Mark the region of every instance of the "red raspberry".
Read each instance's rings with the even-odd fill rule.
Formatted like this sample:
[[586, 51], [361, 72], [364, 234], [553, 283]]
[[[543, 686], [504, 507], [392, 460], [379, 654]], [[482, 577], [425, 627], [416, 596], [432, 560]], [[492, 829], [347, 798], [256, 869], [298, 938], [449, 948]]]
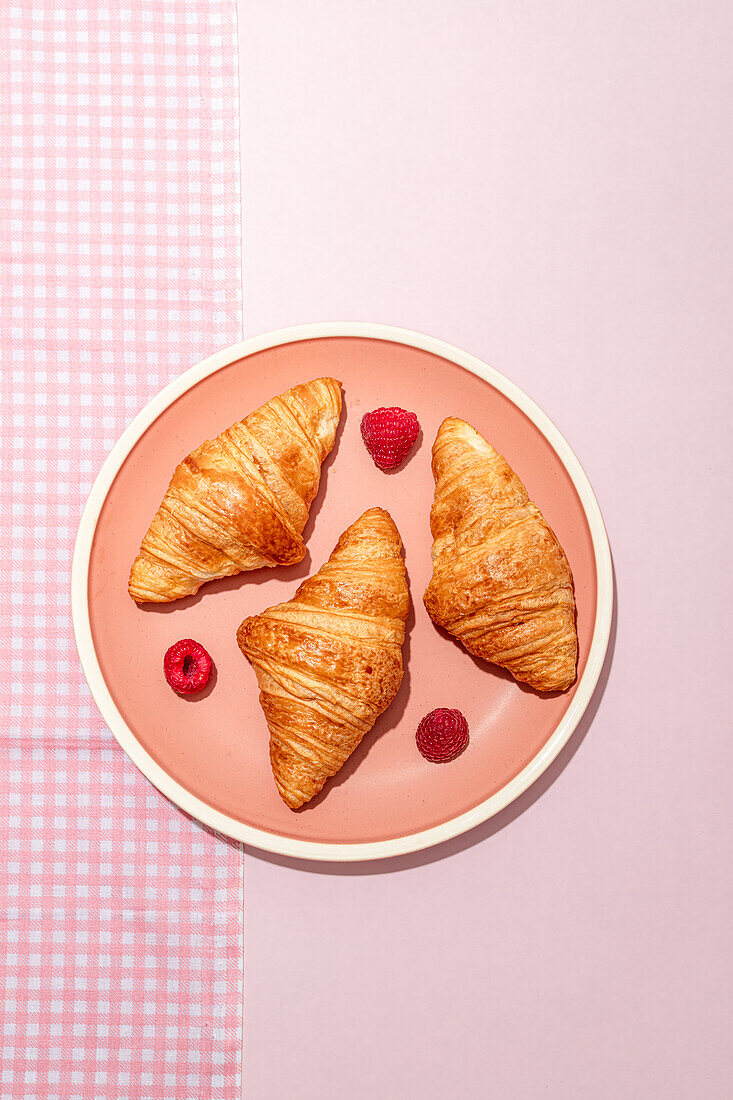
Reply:
[[171, 646], [165, 654], [163, 665], [165, 677], [168, 683], [177, 693], [185, 695], [196, 693], [204, 688], [208, 682], [212, 671], [212, 659], [201, 644], [192, 639], [182, 639]]
[[421, 754], [431, 762], [437, 763], [450, 761], [460, 754], [467, 746], [469, 737], [467, 721], [460, 711], [453, 709], [440, 708], [432, 711], [420, 721], [416, 735], [416, 743]]
[[381, 407], [364, 415], [361, 422], [361, 432], [366, 447], [377, 466], [383, 470], [391, 470], [400, 465], [407, 455], [416, 441], [420, 428], [418, 420], [415, 414], [398, 407]]

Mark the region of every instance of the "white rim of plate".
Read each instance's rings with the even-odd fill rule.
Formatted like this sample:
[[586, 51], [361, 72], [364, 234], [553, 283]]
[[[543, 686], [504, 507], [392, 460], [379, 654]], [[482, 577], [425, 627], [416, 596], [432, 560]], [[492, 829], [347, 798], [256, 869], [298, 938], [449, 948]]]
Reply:
[[[166, 386], [130, 423], [106, 459], [94, 483], [81, 518], [73, 555], [71, 589], [73, 626], [83, 671], [101, 716], [127, 755], [158, 790], [199, 821], [234, 839], [272, 853], [309, 860], [346, 862], [378, 859], [417, 852], [463, 834], [503, 810], [540, 777], [566, 744], [591, 700], [605, 661], [612, 619], [613, 585], [610, 549], [600, 508], [585, 472], [565, 438], [546, 415], [518, 386], [476, 357], [434, 337], [397, 327], [363, 322], [322, 322], [289, 327], [252, 337], [213, 354]], [[291, 838], [250, 826], [212, 808], [170, 777], [141, 746], [115, 706], [101, 671], [93, 643], [88, 606], [88, 575], [90, 555], [99, 514], [113, 481], [130, 451], [153, 421], [184, 392], [221, 368], [264, 349], [289, 343], [331, 337], [359, 337], [404, 344], [435, 354], [462, 367], [491, 384], [524, 412], [551, 444], [571, 478], [582, 503], [589, 524], [596, 562], [597, 608], [592, 641], [586, 665], [569, 708], [544, 746], [521, 772], [496, 793], [472, 809], [429, 829], [386, 840], [363, 843], [323, 843]]]

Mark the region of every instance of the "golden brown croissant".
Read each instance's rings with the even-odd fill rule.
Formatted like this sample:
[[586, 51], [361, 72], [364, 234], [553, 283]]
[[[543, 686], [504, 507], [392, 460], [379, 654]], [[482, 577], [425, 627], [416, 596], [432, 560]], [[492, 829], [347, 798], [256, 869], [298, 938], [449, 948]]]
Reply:
[[193, 593], [206, 581], [268, 566], [287, 565], [300, 562], [306, 553], [302, 533], [319, 484], [322, 463], [332, 448], [341, 412], [340, 382], [326, 376], [295, 387], [263, 405], [212, 440], [202, 443], [176, 467], [165, 496], [144, 538], [130, 573], [129, 592], [135, 601], [167, 602]]
[[326, 565], [303, 583], [291, 600], [244, 620], [236, 634], [240, 648], [255, 670], [260, 690], [260, 700], [270, 732], [270, 761], [279, 793], [292, 810], [311, 800], [341, 767], [394, 698], [402, 680], [402, 651], [409, 600], [400, 536], [390, 515], [379, 507], [368, 510], [343, 533]]
[[568, 560], [550, 527], [505, 459], [471, 425], [453, 416], [442, 423], [434, 443], [432, 465], [436, 486], [430, 520], [433, 539], [433, 575], [423, 599], [432, 619], [458, 639], [473, 654], [508, 669], [515, 678], [540, 691], [566, 690], [576, 678], [577, 646], [573, 581]]

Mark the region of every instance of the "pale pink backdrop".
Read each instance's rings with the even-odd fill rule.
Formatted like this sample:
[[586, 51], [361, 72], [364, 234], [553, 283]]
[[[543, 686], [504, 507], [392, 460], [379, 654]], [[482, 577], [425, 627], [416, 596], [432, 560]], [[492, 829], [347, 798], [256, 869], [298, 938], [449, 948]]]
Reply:
[[597, 713], [538, 787], [495, 823], [428, 855], [359, 870], [312, 869], [247, 852], [244, 1096], [256, 1100], [297, 1092], [300, 1100], [404, 1098], [716, 1098], [730, 1095], [731, 735], [726, 713], [731, 672], [729, 547], [730, 543], [731, 169], [733, 10], [724, 2], [597, 0], [269, 1], [239, 0], [244, 149], [245, 333], [316, 319], [374, 320], [422, 329], [477, 353], [519, 383], [550, 413], [582, 458], [604, 510], [615, 560], [618, 603], [614, 658]]

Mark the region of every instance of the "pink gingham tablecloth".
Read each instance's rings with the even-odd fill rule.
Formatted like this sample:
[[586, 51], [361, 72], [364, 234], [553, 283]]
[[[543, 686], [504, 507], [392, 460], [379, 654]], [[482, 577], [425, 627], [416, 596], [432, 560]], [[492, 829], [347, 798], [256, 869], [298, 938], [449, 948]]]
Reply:
[[0, 7], [0, 104], [1, 417], [2, 440], [0, 589], [2, 670], [0, 952], [4, 996], [0, 1088], [2, 1100], [29, 1098], [232, 1100], [238, 1089], [241, 1017], [241, 851], [184, 816], [149, 785], [123, 755], [96, 711], [78, 665], [70, 619], [69, 574], [77, 523], [94, 476], [123, 426], [160, 387], [192, 363], [241, 336], [235, 0], [26, 0]]

